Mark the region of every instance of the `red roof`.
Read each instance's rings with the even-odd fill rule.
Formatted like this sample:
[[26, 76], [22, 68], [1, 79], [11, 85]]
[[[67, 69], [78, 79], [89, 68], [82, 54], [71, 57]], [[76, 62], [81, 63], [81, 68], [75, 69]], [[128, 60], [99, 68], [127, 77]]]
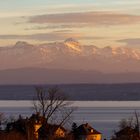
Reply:
[[87, 135], [98, 134], [102, 134], [93, 128], [87, 123], [85, 124], [80, 125], [77, 129], [77, 133], [80, 135]]

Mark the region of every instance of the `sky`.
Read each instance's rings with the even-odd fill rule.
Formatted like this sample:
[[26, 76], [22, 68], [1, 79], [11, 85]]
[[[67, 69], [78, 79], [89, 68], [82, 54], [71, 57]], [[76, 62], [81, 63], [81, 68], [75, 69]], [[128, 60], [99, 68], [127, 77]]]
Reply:
[[140, 0], [70, 0], [72, 1], [64, 0], [0, 0], [0, 46], [6, 46], [15, 44], [18, 41], [26, 41], [33, 44], [38, 44], [48, 42], [62, 41], [68, 38], [74, 38], [78, 40], [83, 44], [92, 44], [101, 47], [111, 46], [114, 47], [122, 46], [129, 47], [135, 47], [139, 48], [140, 46]]

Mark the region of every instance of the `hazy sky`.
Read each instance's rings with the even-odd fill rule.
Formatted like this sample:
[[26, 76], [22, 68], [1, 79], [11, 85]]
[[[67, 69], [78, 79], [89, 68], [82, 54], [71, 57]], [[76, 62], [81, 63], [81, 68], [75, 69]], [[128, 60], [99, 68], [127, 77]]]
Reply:
[[17, 41], [26, 41], [32, 43], [42, 43], [52, 41], [61, 41], [67, 38], [71, 37], [75, 38], [84, 44], [93, 44], [99, 47], [110, 46], [121, 46], [136, 47], [140, 47], [140, 0], [70, 0], [72, 1], [64, 0], [0, 0], [0, 46], [3, 46], [13, 44]]

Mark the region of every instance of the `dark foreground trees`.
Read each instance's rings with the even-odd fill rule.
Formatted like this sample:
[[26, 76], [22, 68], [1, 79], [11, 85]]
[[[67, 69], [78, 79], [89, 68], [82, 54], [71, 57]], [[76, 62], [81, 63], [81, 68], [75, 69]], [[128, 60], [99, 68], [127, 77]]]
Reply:
[[37, 87], [36, 90], [37, 99], [33, 101], [34, 109], [36, 113], [40, 113], [45, 119], [46, 123], [50, 122], [53, 123], [58, 123], [62, 126], [63, 125], [70, 119], [71, 115], [74, 110], [71, 106], [70, 108], [70, 103], [67, 98], [63, 91], [61, 90], [57, 87], [53, 87], [46, 90], [45, 89], [41, 87]]
[[120, 122], [119, 126], [119, 130], [118, 131], [114, 133], [114, 135], [111, 140], [140, 140], [140, 126], [139, 119], [139, 115], [135, 110], [134, 116], [128, 119], [124, 119]]
[[[9, 122], [7, 122], [6, 128], [2, 130], [0, 130], [0, 140], [39, 140], [37, 139], [44, 140], [49, 139], [53, 140], [60, 139], [67, 139], [66, 136], [66, 131], [63, 126], [64, 125], [66, 124], [71, 117], [71, 115], [74, 109], [69, 105], [71, 105], [67, 99], [65, 95], [60, 89], [56, 87], [50, 88], [47, 90], [41, 87], [37, 87], [39, 88], [36, 88], [36, 98], [33, 102], [33, 105], [35, 112], [32, 116], [24, 118], [20, 114], [19, 118]], [[1, 114], [0, 116], [0, 122], [2, 119]], [[44, 136], [45, 133], [45, 138]]]

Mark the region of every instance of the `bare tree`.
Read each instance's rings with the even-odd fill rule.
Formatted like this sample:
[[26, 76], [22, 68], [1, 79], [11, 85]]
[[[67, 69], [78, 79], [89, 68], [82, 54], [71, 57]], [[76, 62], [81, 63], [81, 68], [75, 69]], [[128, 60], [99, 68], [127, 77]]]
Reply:
[[130, 128], [134, 127], [133, 124], [134, 126], [133, 122], [134, 124], [133, 120], [134, 121], [133, 117], [128, 118], [130, 119], [122, 119], [119, 123], [119, 128], [120, 130], [125, 128], [128, 127], [132, 127]]
[[[55, 115], [59, 113], [59, 121], [60, 121], [59, 123], [61, 126], [65, 124], [65, 123], [71, 115], [73, 111], [73, 108], [69, 107], [70, 104], [67, 99], [63, 92], [57, 87], [50, 88], [46, 91], [44, 88], [40, 87], [36, 88], [37, 99], [33, 101], [34, 110], [37, 112], [38, 112], [45, 118], [46, 122], [50, 121], [55, 120], [54, 117]], [[61, 118], [60, 120], [60, 116], [61, 114]]]
[[118, 132], [114, 132], [115, 135], [112, 137], [112, 140], [122, 140], [120, 139], [126, 140], [124, 139], [129, 140], [140, 140], [140, 129], [139, 116], [138, 112], [135, 111], [134, 114], [134, 116], [128, 119], [124, 119], [120, 121], [119, 127], [119, 131]]
[[138, 133], [138, 137], [140, 138], [140, 126], [139, 119], [139, 115], [135, 110], [135, 128]]
[[129, 127], [137, 129], [138, 132], [140, 132], [140, 130], [139, 126], [140, 128], [139, 124], [140, 126], [139, 119], [139, 115], [135, 110], [134, 115], [134, 116], [127, 119], [122, 119], [119, 124], [119, 129], [123, 129], [127, 127]]
[[0, 131], [2, 129], [1, 127], [3, 120], [4, 122], [5, 117], [3, 113], [0, 113]]
[[0, 120], [1, 122], [4, 118], [4, 114], [2, 113], [0, 113]]

